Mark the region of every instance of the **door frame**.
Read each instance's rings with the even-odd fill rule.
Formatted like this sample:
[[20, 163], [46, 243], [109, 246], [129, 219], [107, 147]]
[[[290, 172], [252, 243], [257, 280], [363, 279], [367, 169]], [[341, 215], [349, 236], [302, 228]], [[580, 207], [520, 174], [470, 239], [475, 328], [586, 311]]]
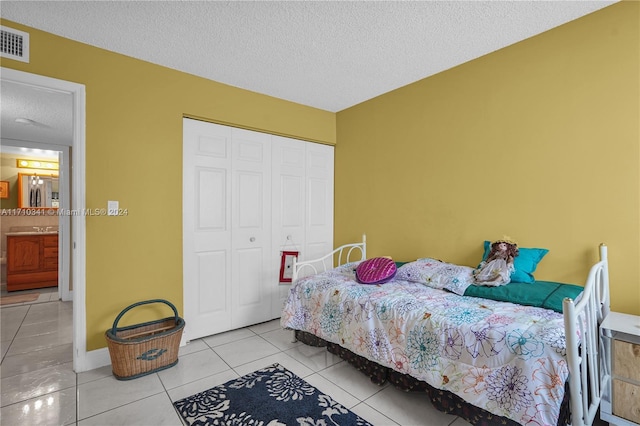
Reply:
[[[8, 68], [0, 67], [0, 79], [26, 85], [68, 93], [73, 97], [73, 132], [71, 144], [72, 151], [70, 180], [71, 184], [71, 189], [70, 193], [72, 214], [70, 218], [70, 232], [63, 233], [71, 236], [71, 261], [72, 267], [70, 271], [73, 284], [73, 367], [75, 372], [87, 371], [86, 330], [86, 222], [84, 214], [86, 205], [85, 178], [86, 174], [85, 146], [86, 142], [86, 94], [85, 85]], [[65, 160], [69, 157], [67, 148]]]

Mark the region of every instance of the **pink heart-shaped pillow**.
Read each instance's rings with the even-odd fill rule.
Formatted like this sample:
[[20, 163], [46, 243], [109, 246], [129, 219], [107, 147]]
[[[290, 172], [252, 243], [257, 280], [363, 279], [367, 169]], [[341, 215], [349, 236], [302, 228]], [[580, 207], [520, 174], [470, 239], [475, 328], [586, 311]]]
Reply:
[[383, 257], [378, 257], [366, 260], [359, 264], [356, 269], [356, 278], [360, 283], [367, 284], [381, 284], [389, 281], [396, 275], [397, 269], [395, 262], [391, 259]]

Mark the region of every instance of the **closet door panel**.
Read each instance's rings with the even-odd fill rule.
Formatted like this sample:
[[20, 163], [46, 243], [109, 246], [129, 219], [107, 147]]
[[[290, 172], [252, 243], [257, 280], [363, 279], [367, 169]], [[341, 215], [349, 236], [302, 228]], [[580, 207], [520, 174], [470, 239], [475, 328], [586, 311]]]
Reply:
[[244, 308], [260, 309], [260, 305], [262, 302], [261, 292], [262, 293], [261, 285], [262, 281], [262, 266], [264, 262], [263, 255], [263, 251], [259, 248], [249, 248], [236, 251], [240, 265], [246, 265], [238, 270], [238, 281], [243, 284], [238, 287], [238, 305]]
[[269, 266], [267, 262], [271, 248], [271, 141], [269, 135], [240, 129], [233, 129], [232, 185], [233, 189], [232, 206], [232, 248], [233, 252], [231, 281], [232, 303], [232, 327], [236, 328], [261, 322], [270, 319], [271, 297], [269, 286]]
[[292, 230], [297, 230], [300, 235], [304, 227], [304, 208], [305, 204], [304, 195], [304, 178], [299, 176], [280, 176], [281, 204], [281, 213], [282, 227], [285, 232]]
[[231, 130], [226, 127], [184, 118], [183, 123], [183, 288], [185, 328], [185, 340], [190, 340], [228, 330], [231, 325], [231, 293], [228, 288], [231, 266]]
[[228, 293], [226, 286], [219, 286], [220, 283], [225, 282], [227, 275], [227, 255], [226, 251], [210, 251], [197, 254], [198, 268], [198, 273], [197, 282], [208, 284], [198, 286], [198, 315], [204, 315], [220, 313], [225, 314], [228, 307], [226, 302]]
[[307, 145], [306, 166], [307, 201], [306, 218], [306, 251], [305, 255], [309, 259], [320, 257], [333, 249], [334, 172], [334, 148], [330, 146], [311, 143]]
[[223, 169], [214, 168], [196, 167], [195, 173], [196, 177], [195, 181], [196, 185], [195, 192], [196, 215], [197, 227], [200, 230], [224, 230], [227, 224], [226, 219], [227, 215], [226, 210], [226, 189], [228, 177], [228, 172]]
[[306, 154], [306, 142], [289, 138], [274, 136], [272, 140], [273, 212], [273, 248], [270, 263], [276, 266], [273, 280], [272, 305], [272, 318], [280, 317], [282, 308], [290, 289], [290, 284], [279, 284], [279, 273], [282, 251], [300, 251], [299, 259], [303, 261], [305, 254], [304, 248], [305, 240], [305, 210], [306, 186], [305, 182]]

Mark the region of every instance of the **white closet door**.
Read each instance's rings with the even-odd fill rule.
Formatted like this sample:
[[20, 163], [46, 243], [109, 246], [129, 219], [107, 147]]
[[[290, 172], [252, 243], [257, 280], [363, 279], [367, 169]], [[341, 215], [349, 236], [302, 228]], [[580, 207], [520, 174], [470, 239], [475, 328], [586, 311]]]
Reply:
[[306, 153], [306, 189], [307, 203], [305, 227], [306, 227], [305, 259], [319, 258], [333, 249], [334, 171], [334, 147], [313, 143], [308, 143]]
[[284, 137], [272, 136], [272, 181], [273, 192], [272, 196], [273, 208], [273, 246], [271, 264], [276, 266], [276, 275], [274, 279], [272, 302], [272, 318], [280, 317], [283, 305], [291, 286], [279, 283], [279, 269], [282, 251], [300, 251], [300, 260], [304, 260], [305, 230], [305, 212], [306, 186], [305, 182], [306, 154], [306, 146], [311, 143]]
[[183, 274], [185, 333], [185, 340], [190, 340], [231, 329], [231, 292], [228, 286], [231, 270], [231, 172], [232, 138], [231, 128], [184, 118], [183, 123]]
[[232, 328], [237, 328], [268, 320], [271, 314], [271, 286], [274, 266], [269, 264], [271, 249], [271, 135], [240, 129], [232, 129], [233, 141], [232, 179], [233, 183], [232, 210], [232, 268], [231, 281], [232, 303]]

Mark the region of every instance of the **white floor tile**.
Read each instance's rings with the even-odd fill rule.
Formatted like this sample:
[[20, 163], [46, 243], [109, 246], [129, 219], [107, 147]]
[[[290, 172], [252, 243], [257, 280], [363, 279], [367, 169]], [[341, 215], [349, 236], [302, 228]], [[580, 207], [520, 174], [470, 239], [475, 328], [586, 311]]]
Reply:
[[[355, 414], [366, 420], [370, 423], [375, 426], [399, 426], [399, 424], [390, 419], [379, 412], [370, 406], [365, 403], [360, 403], [351, 409]], [[405, 425], [408, 426], [413, 426], [411, 425]]]
[[201, 339], [197, 339], [191, 341], [185, 345], [180, 347], [178, 354], [179, 358], [185, 355], [203, 350], [208, 350], [211, 348]]
[[112, 365], [108, 365], [103, 367], [80, 373], [77, 376], [77, 380], [78, 384], [88, 383], [89, 382], [107, 377], [112, 376]]
[[365, 400], [379, 392], [388, 385], [379, 386], [371, 382], [370, 378], [343, 360], [341, 363], [333, 365], [319, 372], [325, 378], [341, 387], [360, 400]]
[[72, 309], [54, 306], [61, 302], [50, 302], [37, 305], [30, 305], [29, 311], [24, 319], [24, 324], [32, 324], [54, 320], [72, 323], [73, 317]]
[[38, 297], [33, 303], [38, 304], [44, 303], [49, 301], [50, 303], [52, 294], [50, 293], [40, 293]]
[[159, 393], [164, 393], [164, 388], [156, 373], [130, 380], [121, 381], [117, 380], [113, 377], [108, 377], [101, 379], [92, 381], [78, 386], [78, 411], [80, 420], [85, 419], [129, 403], [140, 400]]
[[246, 328], [234, 330], [202, 338], [203, 341], [210, 347], [214, 348], [217, 346], [223, 345], [250, 337], [254, 337], [256, 334]]
[[228, 364], [233, 368], [279, 352], [278, 348], [268, 342], [259, 336], [254, 336], [231, 343], [214, 347], [215, 352]]
[[32, 314], [37, 313], [43, 313], [45, 312], [51, 314], [57, 313], [65, 311], [72, 311], [73, 307], [73, 302], [65, 302], [59, 301], [61, 302], [46, 303], [36, 304], [31, 306], [28, 312]]
[[0, 307], [0, 320], [4, 321], [10, 319], [19, 318], [20, 320], [24, 319], [30, 307], [22, 305], [20, 306], [16, 306], [10, 305], [12, 306], [4, 306]]
[[178, 363], [174, 366], [157, 373], [165, 388], [172, 389], [189, 383], [208, 376], [216, 374], [229, 369], [229, 367], [216, 353], [210, 350], [200, 351], [180, 357]]
[[422, 392], [406, 392], [398, 389], [393, 386], [388, 386], [380, 392], [365, 400], [365, 403], [373, 407], [387, 417], [402, 425], [409, 425], [418, 424], [426, 426], [447, 426], [455, 420], [456, 416], [444, 413], [436, 409], [432, 404], [427, 394]]
[[0, 367], [0, 377], [4, 379], [13, 375], [25, 373], [54, 365], [60, 364], [73, 361], [73, 353], [72, 344], [69, 344], [53, 347], [49, 349], [11, 356], [7, 355], [4, 358]]
[[316, 373], [304, 378], [308, 383], [317, 388], [321, 392], [330, 396], [335, 400], [347, 408], [351, 409], [354, 406], [360, 403], [360, 400], [349, 393], [337, 385], [331, 382], [317, 373]]
[[22, 324], [23, 320], [24, 319], [20, 318], [11, 317], [6, 319], [2, 319], [2, 323], [0, 325], [0, 332], [3, 340], [11, 340], [15, 337], [19, 330]]
[[341, 358], [328, 352], [325, 347], [315, 347], [302, 344], [291, 349], [285, 351], [286, 354], [297, 360], [315, 372], [322, 370], [337, 363], [342, 362]]
[[170, 426], [181, 425], [180, 417], [174, 408], [167, 394], [163, 392], [119, 407], [101, 414], [81, 420], [78, 424], [80, 426], [91, 426], [120, 425], [161, 426], [166, 425]]
[[28, 337], [15, 337], [12, 344], [7, 353], [7, 356], [29, 353], [72, 343], [72, 337], [69, 333], [55, 331], [51, 333]]
[[302, 378], [306, 377], [314, 373], [313, 371], [295, 359], [282, 352], [274, 354], [233, 368], [240, 377], [255, 371], [277, 363], [281, 365], [290, 371]]
[[32, 324], [26, 324], [21, 326], [19, 331], [15, 337], [18, 338], [24, 338], [43, 335], [46, 334], [57, 333], [72, 338], [73, 334], [73, 323], [66, 320], [62, 322], [54, 320], [55, 321], [50, 321]]
[[70, 388], [75, 388], [76, 384], [76, 375], [72, 369], [72, 363], [66, 363], [2, 379], [0, 386], [1, 391], [0, 398], [1, 405], [4, 406], [31, 399], [60, 390]]
[[2, 420], [2, 425], [11, 426], [34, 425], [68, 425], [75, 424], [76, 420], [76, 392], [74, 387], [57, 392], [53, 392], [43, 396], [24, 401], [4, 407], [0, 408], [0, 417]]
[[[470, 423], [463, 419], [459, 417], [458, 416], [455, 420], [450, 426], [471, 426], [471, 423]], [[595, 422], [594, 420], [594, 425], [596, 425], [598, 424], [597, 419]]]
[[[0, 359], [4, 358], [4, 357], [8, 350], [12, 342], [12, 339], [8, 339], [10, 340], [1, 340], [0, 343]], [[2, 338], [6, 337], [3, 334]]]
[[224, 371], [187, 384], [173, 389], [169, 389], [168, 392], [171, 400], [175, 402], [179, 400], [210, 389], [214, 387], [225, 383], [236, 378], [240, 377], [234, 370], [230, 369]]
[[286, 350], [304, 344], [298, 341], [292, 343], [292, 332], [289, 330], [284, 330], [280, 328], [279, 329], [262, 333], [261, 337], [268, 341], [272, 344], [277, 347], [281, 350]]
[[247, 327], [247, 328], [257, 334], [262, 334], [271, 331], [282, 329], [280, 325], [280, 318]]

